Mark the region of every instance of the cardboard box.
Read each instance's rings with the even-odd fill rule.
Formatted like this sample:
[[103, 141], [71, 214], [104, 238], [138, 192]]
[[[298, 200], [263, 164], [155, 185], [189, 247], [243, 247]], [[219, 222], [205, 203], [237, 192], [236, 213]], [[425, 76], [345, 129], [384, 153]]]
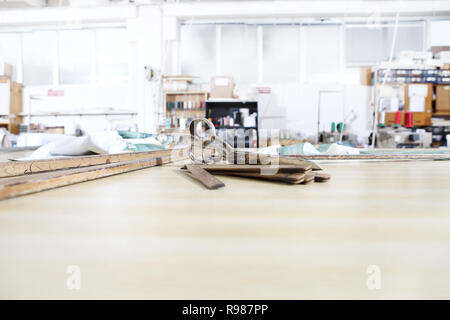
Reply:
[[409, 111], [412, 112], [413, 118], [413, 126], [427, 126], [431, 125], [432, 106], [433, 90], [433, 84], [408, 84], [405, 88], [405, 111]]
[[450, 113], [450, 85], [436, 85], [436, 111], [437, 113], [441, 112], [446, 113]]
[[438, 59], [446, 63], [450, 62], [450, 51], [440, 51], [435, 55], [436, 59]]
[[0, 77], [5, 78], [11, 79], [12, 75], [12, 65], [6, 63], [2, 61], [0, 61]]
[[370, 86], [372, 85], [372, 72], [371, 67], [361, 67], [360, 72], [360, 79], [361, 85]]
[[434, 58], [437, 54], [442, 51], [450, 51], [450, 46], [433, 46], [428, 50], [432, 52]]
[[405, 96], [405, 84], [400, 84], [392, 85], [387, 84], [387, 85], [378, 85], [379, 105], [380, 110], [387, 112], [392, 112], [401, 111], [404, 109], [405, 99], [404, 94]]
[[412, 125], [415, 126], [430, 126], [431, 124], [431, 115], [427, 114], [429, 113], [421, 112], [412, 112], [413, 117], [412, 120]]
[[[385, 116], [384, 123], [386, 125], [394, 125], [395, 123], [395, 118], [396, 112], [385, 112]], [[405, 118], [404, 117], [404, 112], [401, 113], [401, 118], [400, 125], [404, 125]], [[378, 122], [380, 122], [381, 117], [381, 113], [379, 113], [378, 116]]]
[[416, 51], [408, 50], [404, 50], [400, 52], [398, 59], [401, 60], [402, 58], [411, 60], [425, 60], [430, 59], [433, 57], [433, 53], [428, 51]]
[[233, 96], [234, 84], [233, 77], [229, 76], [215, 76], [211, 78], [211, 92], [210, 97], [213, 98], [232, 98]]

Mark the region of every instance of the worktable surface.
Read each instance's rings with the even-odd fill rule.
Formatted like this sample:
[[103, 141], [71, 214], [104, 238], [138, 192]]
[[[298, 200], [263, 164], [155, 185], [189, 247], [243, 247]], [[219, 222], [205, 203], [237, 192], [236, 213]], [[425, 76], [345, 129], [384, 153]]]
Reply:
[[[170, 164], [52, 190], [0, 202], [0, 298], [64, 298], [222, 299], [399, 298], [450, 298], [450, 161], [380, 162], [350, 162], [322, 164], [333, 177], [328, 183], [307, 185], [290, 185], [233, 177], [221, 177], [227, 186], [217, 190], [208, 190], [180, 170], [180, 164]], [[69, 290], [66, 284], [68, 277], [67, 268], [72, 265], [80, 266], [81, 290]], [[379, 266], [381, 273], [381, 289], [369, 290], [366, 283], [369, 277], [366, 269], [372, 265]]]

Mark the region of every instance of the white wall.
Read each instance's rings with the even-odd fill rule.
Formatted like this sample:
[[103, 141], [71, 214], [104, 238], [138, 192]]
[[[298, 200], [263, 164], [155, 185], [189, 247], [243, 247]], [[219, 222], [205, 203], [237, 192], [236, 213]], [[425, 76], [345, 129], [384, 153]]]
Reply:
[[430, 46], [450, 46], [450, 21], [448, 20], [446, 21], [431, 21], [430, 24], [430, 34], [429, 32], [430, 38]]
[[[63, 113], [98, 113], [120, 111], [136, 112], [136, 106], [130, 104], [129, 99], [128, 85], [109, 86], [91, 85], [67, 85], [65, 86], [29, 86], [24, 88], [23, 93], [23, 113], [28, 114]], [[30, 117], [24, 117], [24, 123], [27, 124], [31, 121], [33, 123], [43, 123], [49, 126], [65, 126], [70, 129], [79, 126], [85, 132], [108, 130], [118, 127], [124, 127], [126, 122], [130, 128], [136, 128], [132, 125], [138, 120], [136, 116], [129, 115], [113, 116], [105, 116], [72, 116]], [[59, 90], [64, 92], [64, 96], [48, 96], [48, 90]]]
[[162, 46], [162, 17], [160, 8], [156, 6], [139, 7], [137, 18], [128, 20], [129, 39], [135, 49], [135, 55], [130, 63], [133, 65], [133, 71], [130, 83], [130, 89], [131, 101], [136, 104], [139, 115], [138, 122], [139, 130], [146, 132], [156, 132], [157, 122], [156, 112], [158, 111], [159, 97], [159, 90], [158, 83], [145, 81], [144, 67], [148, 65], [157, 70], [161, 68]]
[[[322, 91], [321, 96], [321, 121], [320, 130], [330, 131], [331, 120], [337, 123], [342, 121], [344, 117], [354, 110], [358, 116], [352, 125], [352, 131], [363, 137], [367, 137], [370, 132], [370, 113], [368, 109], [370, 88], [365, 86], [358, 85], [320, 84], [309, 84], [288, 83], [282, 84], [271, 85], [272, 90], [271, 99], [267, 99], [260, 101], [260, 127], [266, 129], [289, 129], [292, 133], [300, 132], [304, 138], [316, 135], [318, 126], [319, 92]], [[271, 100], [270, 104], [266, 101]]]

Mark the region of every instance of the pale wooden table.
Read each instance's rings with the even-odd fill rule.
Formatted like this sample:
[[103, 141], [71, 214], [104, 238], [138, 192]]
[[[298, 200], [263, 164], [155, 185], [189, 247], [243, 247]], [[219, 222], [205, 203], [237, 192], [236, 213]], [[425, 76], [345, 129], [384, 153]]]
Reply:
[[[166, 165], [0, 202], [0, 298], [65, 298], [225, 299], [384, 298], [450, 298], [450, 162], [435, 161], [323, 164], [332, 177], [329, 183], [294, 186], [239, 178], [223, 177], [226, 187], [218, 190], [207, 190], [178, 170], [179, 166]], [[66, 269], [71, 264], [81, 268], [81, 290], [68, 290]], [[366, 285], [368, 265], [378, 265], [381, 271], [381, 289], [369, 290]]]

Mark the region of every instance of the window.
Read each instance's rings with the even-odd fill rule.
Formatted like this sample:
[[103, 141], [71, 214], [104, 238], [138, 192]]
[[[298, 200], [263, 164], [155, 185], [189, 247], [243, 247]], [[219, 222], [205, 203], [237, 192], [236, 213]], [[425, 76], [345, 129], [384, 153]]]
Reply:
[[450, 39], [449, 35], [450, 25], [450, 20], [445, 20], [443, 21], [431, 21], [430, 24], [430, 41], [429, 41], [431, 46], [450, 46]]
[[304, 36], [303, 43], [305, 47], [306, 70], [307, 82], [316, 82], [329, 83], [338, 81], [339, 73], [339, 59], [340, 55], [339, 44], [339, 26], [333, 25], [322, 25], [318, 26], [304, 26]]
[[279, 25], [275, 26], [263, 26], [263, 80], [266, 82], [297, 82], [299, 79], [299, 26], [284, 26]]
[[37, 31], [39, 32], [23, 33], [23, 81], [25, 85], [49, 85], [53, 84], [53, 64], [56, 59], [56, 49], [57, 41], [56, 32], [52, 31]]
[[97, 82], [102, 83], [127, 83], [129, 71], [128, 66], [128, 49], [126, 35], [126, 30], [117, 28], [118, 29], [98, 29], [95, 31], [96, 43], [96, 70]]
[[221, 32], [221, 70], [223, 75], [233, 75], [235, 83], [251, 83], [257, 81], [257, 27], [248, 25], [223, 25]]
[[59, 32], [59, 80], [60, 84], [85, 84], [90, 83], [91, 77], [91, 58], [93, 53], [92, 42], [92, 31], [88, 30], [67, 30]]
[[[270, 83], [302, 82], [317, 83], [358, 83], [358, 67], [371, 65], [388, 60], [394, 29], [393, 24], [364, 25], [356, 24], [349, 25], [335, 24], [280, 24], [256, 26], [252, 24], [232, 23], [219, 25], [208, 24], [198, 25], [185, 25], [181, 27], [179, 53], [181, 73], [200, 76], [202, 82], [209, 82], [210, 77], [219, 70], [221, 74], [233, 76], [237, 84], [257, 83], [258, 75], [262, 76], [262, 81]], [[404, 50], [423, 51], [425, 47], [424, 21], [402, 21], [399, 25], [395, 47], [395, 55]], [[447, 21], [436, 21], [431, 23], [431, 39], [436, 39], [435, 43], [443, 43], [443, 33], [435, 31], [446, 26]]]
[[13, 66], [13, 71], [12, 80], [17, 81], [17, 67], [20, 62], [20, 40], [21, 42], [20, 34], [8, 33], [0, 33], [0, 60], [1, 60]]
[[[345, 35], [346, 41], [345, 49], [346, 51], [346, 62], [347, 66], [359, 66], [376, 64], [377, 62], [389, 60], [389, 56], [392, 44], [394, 29], [393, 24], [370, 28], [363, 26], [355, 25], [346, 27]], [[424, 28], [422, 23], [413, 24], [411, 23], [399, 24], [396, 41], [394, 49], [394, 58], [401, 50], [407, 50], [420, 51], [424, 50]]]
[[185, 25], [181, 27], [180, 35], [181, 41], [180, 40], [181, 73], [184, 75], [199, 76], [201, 82], [209, 82], [211, 77], [216, 73], [216, 26], [212, 25]]
[[0, 59], [14, 66], [13, 75], [13, 80], [23, 82], [26, 86], [43, 85], [87, 84], [91, 83], [119, 84], [128, 82], [129, 69], [128, 46], [125, 28], [104, 28], [106, 29], [82, 30], [38, 31], [19, 33], [0, 33]]

